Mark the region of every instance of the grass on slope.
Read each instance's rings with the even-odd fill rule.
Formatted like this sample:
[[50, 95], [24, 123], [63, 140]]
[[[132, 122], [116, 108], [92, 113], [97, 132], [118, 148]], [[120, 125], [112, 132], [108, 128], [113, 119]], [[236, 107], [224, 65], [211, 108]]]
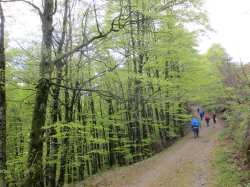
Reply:
[[245, 164], [245, 158], [242, 152], [236, 148], [233, 144], [233, 140], [229, 139], [230, 138], [224, 139], [223, 140], [223, 136], [227, 131], [226, 127], [221, 133], [219, 136], [216, 148], [215, 149], [211, 160], [211, 164], [217, 185], [215, 186], [250, 186], [249, 175], [250, 177], [249, 172]]

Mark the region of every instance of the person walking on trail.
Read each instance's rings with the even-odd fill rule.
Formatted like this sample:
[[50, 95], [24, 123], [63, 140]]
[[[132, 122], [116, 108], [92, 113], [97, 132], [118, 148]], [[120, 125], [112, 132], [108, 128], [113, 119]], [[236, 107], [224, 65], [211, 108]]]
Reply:
[[217, 120], [215, 112], [214, 114], [213, 112], [212, 116], [214, 124], [216, 124], [216, 120]]
[[197, 108], [197, 111], [199, 115], [199, 108]]
[[203, 115], [203, 119], [204, 117], [204, 110], [201, 111]]
[[205, 119], [207, 123], [207, 128], [209, 125], [210, 116], [208, 115], [206, 115]]
[[202, 121], [202, 117], [204, 117], [204, 111], [203, 109], [200, 113], [200, 117]]
[[199, 130], [200, 122], [197, 118], [193, 118], [191, 123], [191, 127], [192, 133], [193, 131], [196, 139], [196, 134], [198, 138], [199, 136]]

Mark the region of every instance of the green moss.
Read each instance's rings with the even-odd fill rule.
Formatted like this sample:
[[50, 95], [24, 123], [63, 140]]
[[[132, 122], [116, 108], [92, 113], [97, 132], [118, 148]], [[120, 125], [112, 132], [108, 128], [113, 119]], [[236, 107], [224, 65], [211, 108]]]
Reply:
[[41, 78], [40, 83], [37, 87], [37, 91], [34, 109], [30, 136], [30, 143], [28, 157], [28, 165], [30, 170], [27, 178], [24, 185], [28, 187], [33, 186], [31, 187], [36, 186], [36, 187], [43, 186], [43, 181], [41, 181], [43, 173], [42, 174], [43, 168], [43, 151], [44, 133], [44, 129], [42, 128], [45, 124], [46, 110], [48, 98], [49, 83], [47, 79], [42, 79]]

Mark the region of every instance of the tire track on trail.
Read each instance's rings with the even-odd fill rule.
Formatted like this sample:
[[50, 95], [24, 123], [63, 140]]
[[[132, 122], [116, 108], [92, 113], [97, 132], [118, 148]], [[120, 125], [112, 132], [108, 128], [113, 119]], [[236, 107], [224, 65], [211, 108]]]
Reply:
[[210, 124], [208, 128], [204, 119], [201, 121], [200, 119], [195, 107], [192, 107], [194, 117], [196, 117], [201, 122], [200, 137], [195, 139], [193, 135], [187, 136], [166, 150], [144, 161], [123, 168], [119, 168], [104, 173], [98, 176], [94, 177], [88, 183], [88, 180], [84, 182], [84, 185], [96, 186], [139, 187], [169, 186], [190, 186], [195, 187], [206, 186], [210, 186], [210, 182], [214, 178], [210, 172], [210, 155], [216, 144], [216, 140], [223, 127], [220, 122], [219, 116], [217, 115], [218, 120], [215, 125], [210, 119]]

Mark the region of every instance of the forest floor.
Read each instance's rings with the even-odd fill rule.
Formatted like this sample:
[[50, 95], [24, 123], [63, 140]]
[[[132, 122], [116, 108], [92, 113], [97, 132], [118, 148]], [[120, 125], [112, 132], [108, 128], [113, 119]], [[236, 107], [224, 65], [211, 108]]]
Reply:
[[[88, 186], [131, 187], [143, 187], [166, 186], [191, 186], [195, 187], [206, 186], [217, 186], [214, 180], [214, 173], [210, 166], [211, 159], [213, 150], [215, 149], [217, 137], [223, 128], [222, 120], [218, 119], [215, 125], [211, 119], [208, 128], [204, 119], [201, 122], [200, 137], [195, 139], [193, 133], [183, 138], [172, 146], [164, 151], [144, 161], [126, 167], [116, 168], [104, 173], [95, 175], [88, 178], [81, 183], [76, 185], [76, 187]], [[200, 118], [196, 110], [196, 107], [193, 107], [194, 115], [200, 122]]]

